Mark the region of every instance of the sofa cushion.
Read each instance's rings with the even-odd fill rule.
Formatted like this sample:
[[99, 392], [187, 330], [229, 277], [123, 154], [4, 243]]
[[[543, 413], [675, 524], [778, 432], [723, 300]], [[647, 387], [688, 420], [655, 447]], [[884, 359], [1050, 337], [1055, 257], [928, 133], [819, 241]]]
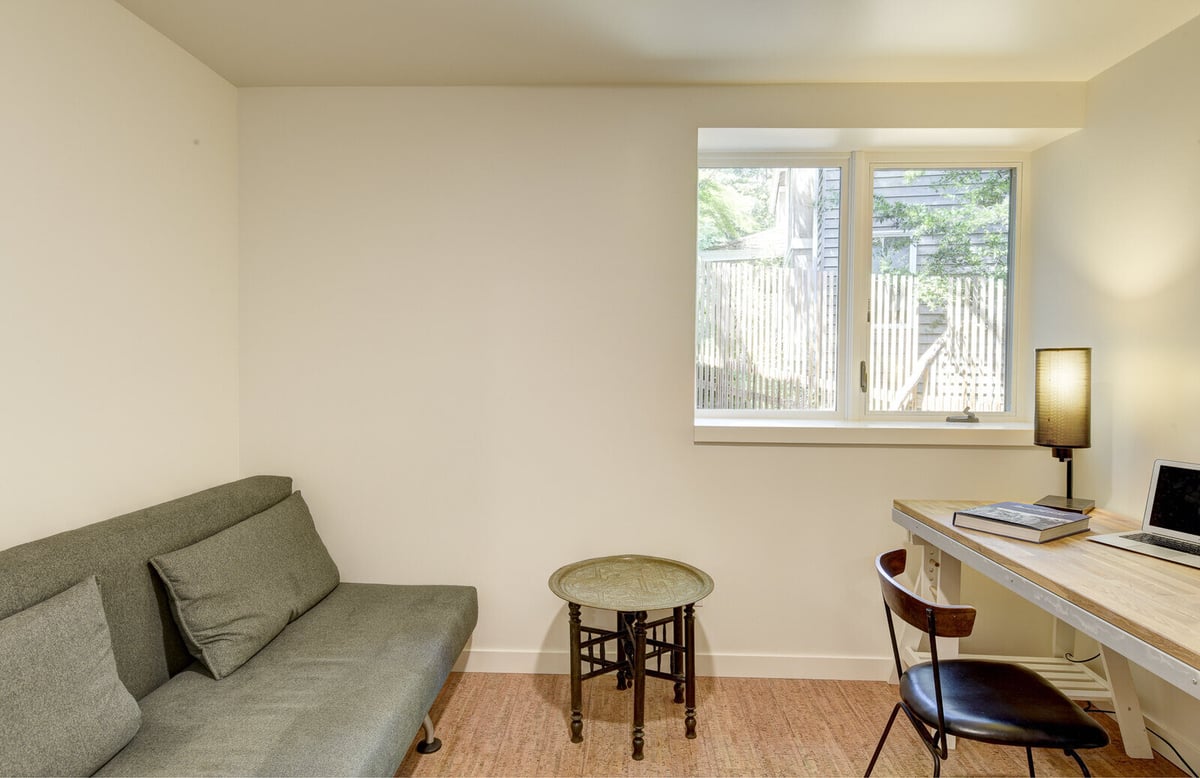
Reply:
[[[103, 585], [103, 600], [120, 678], [135, 698], [139, 699], [194, 662], [175, 623], [164, 584], [148, 563], [149, 558], [189, 545], [229, 527], [287, 498], [293, 492], [291, 478], [267, 475], [250, 477], [18, 546], [0, 551], [0, 619], [40, 602], [95, 574]], [[147, 491], [164, 487], [160, 484], [145, 484]]]
[[311, 608], [339, 584], [338, 570], [317, 533], [311, 515], [299, 491], [282, 502], [223, 531], [187, 547], [150, 559], [167, 587], [178, 625], [191, 652], [219, 679], [230, 675], [277, 635], [289, 623]]
[[404, 586], [344, 583], [287, 628], [232, 676], [218, 682], [197, 666], [181, 673], [141, 700], [144, 724], [135, 739], [98, 773], [102, 775], [390, 775], [394, 774], [478, 619], [475, 588], [458, 586]]
[[136, 735], [141, 718], [138, 704], [119, 679], [110, 636], [95, 576], [41, 602], [0, 621], [0, 748], [0, 775], [91, 775]]

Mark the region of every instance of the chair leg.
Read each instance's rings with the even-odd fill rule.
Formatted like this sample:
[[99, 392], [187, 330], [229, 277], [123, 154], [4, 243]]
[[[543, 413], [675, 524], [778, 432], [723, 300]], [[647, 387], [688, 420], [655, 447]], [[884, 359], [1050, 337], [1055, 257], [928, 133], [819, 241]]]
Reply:
[[863, 778], [869, 778], [886, 739], [901, 708], [901, 704], [897, 703], [894, 707], [883, 732], [877, 744], [872, 757]]
[[1091, 778], [1091, 774], [1080, 756], [1072, 749], [1065, 749], [1064, 753], [1072, 757], [1078, 765], [1084, 778]]
[[1031, 747], [1027, 746], [1026, 748], [1028, 768], [1030, 778], [1035, 778], [1035, 772], [1033, 759], [1032, 755], [1032, 751]]

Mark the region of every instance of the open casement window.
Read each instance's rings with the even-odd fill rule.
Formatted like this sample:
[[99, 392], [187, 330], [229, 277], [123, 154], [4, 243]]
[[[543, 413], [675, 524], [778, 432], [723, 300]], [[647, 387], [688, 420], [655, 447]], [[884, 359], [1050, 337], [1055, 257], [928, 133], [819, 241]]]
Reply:
[[856, 153], [843, 156], [701, 154], [698, 172], [695, 379], [696, 420], [747, 419], [763, 424], [873, 425], [879, 422], [941, 424], [968, 408], [984, 422], [1014, 424], [1012, 350], [1018, 219], [1023, 163], [954, 158], [948, 151], [919, 158]]
[[977, 413], [1004, 413], [1011, 410], [1009, 382], [1010, 283], [1014, 251], [1014, 167], [926, 167], [881, 165], [871, 166], [871, 265], [867, 296], [868, 350], [863, 371], [867, 413], [961, 413], [966, 407]]

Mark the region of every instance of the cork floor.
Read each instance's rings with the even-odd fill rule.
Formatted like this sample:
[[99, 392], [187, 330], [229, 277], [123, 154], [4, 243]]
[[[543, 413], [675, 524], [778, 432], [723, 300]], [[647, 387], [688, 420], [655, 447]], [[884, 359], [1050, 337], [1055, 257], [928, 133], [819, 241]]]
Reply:
[[[896, 698], [896, 688], [882, 682], [702, 677], [698, 681], [698, 738], [684, 738], [683, 707], [672, 704], [671, 683], [654, 679], [647, 681], [644, 761], [629, 759], [632, 707], [629, 692], [619, 692], [610, 676], [583, 684], [584, 742], [572, 745], [569, 738], [569, 678], [564, 675], [453, 673], [431, 711], [444, 748], [434, 754], [419, 756], [411, 747], [396, 776], [861, 776]], [[1024, 750], [962, 741], [943, 764], [944, 776], [1006, 776], [1027, 774]], [[1180, 776], [1185, 774], [1158, 754], [1153, 760], [1130, 759], [1124, 755], [1115, 723], [1107, 716], [1098, 715], [1113, 740], [1107, 748], [1082, 752], [1093, 776]], [[873, 773], [878, 776], [932, 776], [932, 761], [908, 723], [899, 717]], [[1038, 776], [1079, 776], [1076, 764], [1060, 752], [1034, 751]]]

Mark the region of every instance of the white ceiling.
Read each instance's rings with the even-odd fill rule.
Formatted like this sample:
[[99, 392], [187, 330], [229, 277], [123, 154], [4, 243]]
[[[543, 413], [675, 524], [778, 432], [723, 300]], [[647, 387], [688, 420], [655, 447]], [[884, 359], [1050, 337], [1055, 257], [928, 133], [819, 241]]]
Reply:
[[1200, 14], [1200, 0], [117, 0], [237, 86], [372, 85], [718, 84], [883, 81], [1085, 81]]

